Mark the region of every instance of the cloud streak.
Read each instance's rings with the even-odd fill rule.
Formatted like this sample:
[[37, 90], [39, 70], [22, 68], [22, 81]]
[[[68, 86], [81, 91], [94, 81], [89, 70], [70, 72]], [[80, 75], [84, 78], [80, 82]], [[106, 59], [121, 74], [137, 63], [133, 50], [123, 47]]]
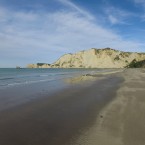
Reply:
[[126, 11], [118, 8], [116, 8], [112, 6], [108, 6], [108, 7], [104, 9], [106, 10], [104, 10], [107, 16], [108, 16], [108, 20], [109, 20], [111, 24], [115, 25], [116, 24], [122, 24], [129, 25], [129, 24], [128, 20], [133, 17], [137, 17], [135, 16], [137, 15], [131, 12]]
[[75, 4], [73, 3], [69, 0], [58, 0], [58, 1], [67, 6], [68, 6], [74, 10], [75, 10], [79, 13], [91, 20], [94, 20], [95, 19], [93, 15], [81, 8]]

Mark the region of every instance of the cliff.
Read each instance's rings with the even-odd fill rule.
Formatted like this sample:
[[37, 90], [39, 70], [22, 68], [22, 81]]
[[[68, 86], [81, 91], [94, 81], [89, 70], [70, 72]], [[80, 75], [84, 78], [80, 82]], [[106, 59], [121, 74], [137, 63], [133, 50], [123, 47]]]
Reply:
[[[32, 67], [31, 67], [31, 65], [29, 65], [29, 68], [44, 68], [45, 65], [45, 68], [125, 68], [125, 67], [134, 67], [135, 65], [131, 65], [138, 62], [141, 62], [145, 60], [145, 53], [133, 53], [133, 52], [123, 52], [123, 51], [118, 51], [118, 50], [115, 50], [110, 48], [105, 48], [105, 49], [95, 49], [95, 48], [93, 48], [85, 51], [80, 51], [81, 52], [75, 53], [75, 54], [66, 54], [61, 57], [55, 62], [53, 64], [50, 65], [46, 65], [46, 64], [40, 66], [37, 63], [36, 65], [32, 65]], [[143, 67], [143, 65], [141, 65], [141, 64], [144, 64], [144, 63], [140, 63], [140, 65], [136, 65], [137, 66]]]

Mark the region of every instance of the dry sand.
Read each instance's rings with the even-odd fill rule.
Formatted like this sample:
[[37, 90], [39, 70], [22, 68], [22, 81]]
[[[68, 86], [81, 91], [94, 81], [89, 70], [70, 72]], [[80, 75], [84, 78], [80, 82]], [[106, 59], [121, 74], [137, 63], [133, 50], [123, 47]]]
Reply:
[[145, 145], [145, 70], [143, 69], [126, 69], [122, 74], [118, 74], [123, 77], [125, 81], [117, 91], [116, 97], [104, 108], [100, 111], [100, 117], [97, 117], [96, 122], [91, 128], [86, 131], [79, 137], [77, 141], [73, 141], [72, 145]]

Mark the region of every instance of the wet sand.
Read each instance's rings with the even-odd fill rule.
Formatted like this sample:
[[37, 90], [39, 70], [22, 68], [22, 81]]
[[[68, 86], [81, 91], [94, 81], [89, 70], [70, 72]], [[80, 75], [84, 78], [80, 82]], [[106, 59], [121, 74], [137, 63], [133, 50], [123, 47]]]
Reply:
[[[96, 132], [91, 131], [91, 127], [95, 128], [96, 118], [100, 118], [104, 117], [100, 115], [101, 110], [111, 102], [114, 100], [117, 95], [117, 91], [120, 87], [124, 80], [121, 73], [117, 73], [115, 74], [111, 74], [107, 75], [101, 79], [95, 81], [91, 84], [87, 85], [82, 85], [78, 84], [71, 87], [58, 92], [52, 95], [47, 95], [33, 99], [30, 101], [17, 105], [11, 106], [6, 109], [1, 109], [0, 114], [0, 145], [61, 145], [78, 144], [83, 142], [78, 141], [80, 138], [84, 141], [91, 141], [89, 144], [90, 145], [94, 144], [103, 145], [98, 143], [96, 139], [94, 143], [89, 138], [89, 134], [96, 134]], [[87, 137], [82, 135], [87, 131], [89, 131]], [[82, 82], [85, 84], [88, 82]]]

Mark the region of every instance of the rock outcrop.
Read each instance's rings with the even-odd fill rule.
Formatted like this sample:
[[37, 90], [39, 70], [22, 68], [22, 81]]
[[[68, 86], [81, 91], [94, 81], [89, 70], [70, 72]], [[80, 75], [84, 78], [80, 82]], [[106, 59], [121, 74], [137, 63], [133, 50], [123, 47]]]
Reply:
[[29, 64], [28, 63], [27, 68], [51, 68], [50, 64], [42, 63], [38, 63], [36, 64]]
[[109, 48], [101, 49], [97, 49], [93, 48], [85, 51], [81, 51], [77, 53], [73, 54], [66, 54], [64, 55], [51, 65], [47, 64], [40, 65], [36, 64], [32, 65], [29, 65], [29, 68], [121, 68], [130, 67], [134, 67], [134, 66], [130, 64], [134, 62], [139, 62], [145, 60], [145, 53], [126, 52], [116, 50]]

